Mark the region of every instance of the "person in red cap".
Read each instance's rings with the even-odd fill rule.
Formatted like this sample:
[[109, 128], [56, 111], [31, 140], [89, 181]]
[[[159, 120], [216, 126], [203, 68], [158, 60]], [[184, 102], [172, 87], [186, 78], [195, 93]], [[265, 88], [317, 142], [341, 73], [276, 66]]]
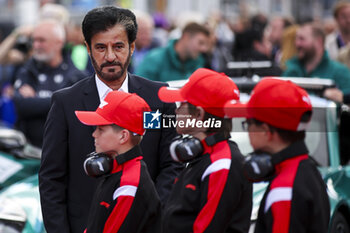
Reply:
[[240, 93], [235, 83], [225, 75], [205, 68], [199, 68], [190, 76], [188, 81], [181, 89], [161, 88], [158, 93], [160, 99], [165, 102], [182, 102], [176, 111], [176, 129], [179, 134], [187, 134], [192, 136], [178, 138], [170, 145], [170, 153], [174, 160], [189, 163], [176, 180], [168, 201], [164, 208], [163, 223], [163, 232], [196, 232], [248, 232], [252, 205], [252, 185], [244, 178], [242, 169], [243, 157], [235, 143], [229, 140], [232, 124], [231, 119], [225, 119], [224, 104], [230, 99], [239, 100]]
[[99, 182], [98, 187], [94, 195], [92, 205], [89, 214], [87, 228], [84, 233], [107, 232], [123, 232], [127, 233], [148, 232], [152, 233], [157, 232], [161, 232], [161, 207], [160, 200], [148, 171], [146, 165], [142, 159], [142, 153], [139, 144], [145, 132], [143, 125], [143, 111], [150, 111], [148, 104], [140, 97], [136, 95], [118, 91], [113, 91], [108, 93], [105, 99], [95, 111], [76, 111], [75, 113], [79, 120], [84, 124], [93, 126], [97, 126], [92, 135], [95, 140], [95, 152], [84, 162], [84, 168], [87, 174], [94, 177], [103, 177]]
[[244, 166], [244, 172], [248, 179], [254, 181], [270, 181], [260, 205], [255, 233], [294, 233], [306, 232], [311, 233], [328, 232], [330, 208], [325, 184], [313, 161], [308, 157], [308, 150], [304, 141], [306, 130], [312, 114], [312, 107], [310, 99], [305, 90], [289, 81], [267, 78], [260, 81], [253, 90], [249, 101], [245, 104], [238, 103], [235, 98], [225, 105], [225, 112], [230, 116], [243, 116], [247, 118], [243, 125], [248, 130], [250, 142], [255, 152], [247, 157]]

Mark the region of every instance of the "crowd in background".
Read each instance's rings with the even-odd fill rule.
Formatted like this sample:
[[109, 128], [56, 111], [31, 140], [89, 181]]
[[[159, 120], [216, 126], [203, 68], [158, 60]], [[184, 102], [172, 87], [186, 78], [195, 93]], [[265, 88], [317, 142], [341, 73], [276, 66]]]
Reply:
[[[315, 20], [308, 22], [295, 22], [292, 17], [270, 16], [259, 13], [251, 15], [246, 14], [233, 22], [227, 20], [217, 11], [205, 16], [194, 12], [190, 14], [179, 14], [176, 22], [171, 21], [162, 13], [151, 14], [134, 10], [139, 28], [129, 71], [146, 78], [158, 81], [167, 81], [188, 78], [192, 72], [201, 67], [206, 67], [231, 76], [241, 77], [256, 74], [262, 76], [292, 76], [329, 78], [335, 81], [336, 86], [324, 93], [325, 97], [340, 102], [349, 103], [350, 80], [350, 2], [339, 2], [333, 8], [334, 19], [330, 21]], [[0, 47], [1, 120], [8, 126], [17, 128], [25, 132], [33, 132], [33, 128], [38, 129], [38, 125], [43, 125], [49, 108], [50, 97], [54, 91], [68, 86], [94, 72], [85, 45], [81, 30], [81, 22], [69, 16], [69, 12], [63, 5], [47, 3], [41, 6], [38, 25], [23, 25], [14, 29], [8, 26], [1, 28]], [[58, 27], [63, 27], [64, 33], [56, 38], [44, 38], [48, 33], [35, 37], [37, 26], [48, 21], [55, 21]], [[227, 63], [234, 61], [270, 61], [270, 67], [251, 70], [236, 68], [228, 68]], [[31, 141], [40, 147], [42, 138], [26, 134]], [[54, 81], [50, 84], [44, 82], [50, 78]], [[36, 80], [29, 78], [30, 74], [36, 76]], [[45, 42], [60, 46], [47, 46]], [[51, 61], [59, 57], [58, 61]], [[41, 129], [37, 133], [42, 134]]]

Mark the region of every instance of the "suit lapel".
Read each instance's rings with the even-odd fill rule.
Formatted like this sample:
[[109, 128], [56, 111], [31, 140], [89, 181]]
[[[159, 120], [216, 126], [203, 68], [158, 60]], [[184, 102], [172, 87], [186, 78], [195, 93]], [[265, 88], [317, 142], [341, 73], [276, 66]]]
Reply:
[[89, 111], [95, 111], [98, 106], [100, 101], [96, 85], [95, 78], [93, 75], [85, 84], [85, 85], [83, 88], [83, 92], [84, 96], [83, 101], [85, 109]]
[[129, 73], [128, 74], [129, 79], [128, 81], [128, 85], [129, 93], [135, 93], [139, 95], [140, 95], [140, 92], [142, 87], [135, 77], [135, 76]]
[[[86, 111], [95, 111], [97, 108], [100, 102], [98, 93], [95, 80], [95, 76], [91, 76], [93, 77], [90, 77], [82, 88], [83, 92], [83, 104]], [[96, 127], [94, 126], [87, 126], [90, 128], [91, 132], [92, 133], [93, 133]]]

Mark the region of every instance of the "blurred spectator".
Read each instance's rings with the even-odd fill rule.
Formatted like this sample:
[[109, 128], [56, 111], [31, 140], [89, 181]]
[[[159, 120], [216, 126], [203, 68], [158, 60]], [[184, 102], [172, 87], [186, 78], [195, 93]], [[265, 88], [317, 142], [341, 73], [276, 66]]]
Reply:
[[46, 19], [51, 19], [55, 20], [59, 22], [64, 26], [66, 35], [66, 39], [65, 44], [62, 50], [63, 55], [66, 62], [70, 62], [80, 70], [84, 71], [87, 75], [93, 73], [94, 71], [84, 43], [84, 40], [81, 27], [81, 19], [77, 18], [72, 18], [67, 8], [62, 5], [50, 2], [43, 5], [40, 9], [39, 15], [41, 20]]
[[4, 20], [4, 19], [0, 21], [0, 42], [2, 42], [7, 36], [11, 34], [11, 33], [15, 27], [15, 22], [14, 24], [13, 20]]
[[281, 58], [281, 54], [282, 38], [284, 30], [288, 27], [292, 25], [292, 20], [288, 18], [284, 17], [275, 17], [269, 24], [267, 28], [267, 38], [272, 45], [271, 55], [271, 59], [277, 64], [279, 65], [280, 63]]
[[56, 21], [52, 20], [43, 20], [34, 27], [32, 34], [33, 43], [32, 50], [32, 58], [27, 61], [20, 69], [16, 76], [16, 80], [14, 85], [15, 89], [15, 93], [14, 100], [18, 117], [17, 126], [27, 137], [30, 142], [37, 146], [41, 146], [43, 135], [43, 129], [46, 117], [50, 107], [50, 102], [52, 93], [57, 90], [71, 85], [80, 79], [85, 75], [74, 66], [64, 60], [62, 53], [62, 49], [64, 45], [65, 37], [64, 27]]
[[168, 35], [168, 39], [170, 40], [179, 39], [181, 36], [185, 27], [189, 24], [192, 23], [196, 23], [202, 25], [206, 24], [205, 23], [205, 18], [201, 13], [194, 11], [185, 11], [185, 12], [178, 13], [180, 14], [176, 18], [173, 23], [173, 27], [170, 31]]
[[231, 51], [234, 39], [234, 34], [229, 24], [221, 14], [221, 12], [217, 11], [213, 11], [207, 19], [207, 23], [209, 27], [212, 31], [211, 36], [211, 41], [208, 55], [207, 56], [207, 63], [206, 67], [220, 72], [224, 72], [226, 68], [227, 62], [231, 61], [232, 59]]
[[335, 32], [337, 29], [337, 24], [334, 18], [330, 18], [328, 17], [323, 20], [323, 23], [326, 36], [330, 35], [330, 34]]
[[[297, 31], [295, 44], [297, 49], [297, 56], [287, 61], [286, 64], [287, 68], [283, 74], [283, 76], [292, 77], [316, 77], [320, 78], [333, 79], [337, 87], [345, 94], [350, 93], [350, 70], [344, 65], [331, 59], [328, 55], [328, 53], [325, 49], [324, 43], [325, 39], [325, 34], [322, 27], [318, 24], [308, 23], [301, 26]], [[327, 97], [332, 99], [335, 97], [329, 96]]]
[[349, 105], [350, 105], [350, 93], [345, 94], [340, 90], [337, 88], [329, 88], [325, 90], [323, 95], [327, 98], [339, 103], [343, 103]]
[[170, 27], [168, 20], [164, 14], [160, 13], [155, 13], [154, 15], [153, 13], [154, 27], [155, 25], [154, 32], [154, 38], [159, 42], [162, 47], [166, 45], [168, 41], [168, 31]]
[[46, 3], [40, 8], [39, 15], [39, 19], [52, 19], [56, 20], [64, 25], [67, 25], [69, 21], [70, 17], [70, 14], [68, 10], [62, 5], [54, 3], [48, 2], [50, 3]]
[[262, 13], [257, 13], [251, 18], [250, 22], [250, 26], [252, 30], [257, 31], [264, 31], [268, 23], [268, 18]]
[[26, 61], [30, 54], [29, 54], [31, 47], [31, 39], [32, 25], [26, 25], [17, 28], [9, 35], [4, 39], [0, 45], [0, 63], [3, 64], [13, 64], [11, 65], [21, 64]]
[[9, 127], [13, 127], [17, 118], [12, 98], [13, 98], [14, 91], [13, 88], [14, 78], [18, 70], [27, 60], [30, 56], [31, 44], [31, 38], [32, 26], [27, 25], [19, 27], [14, 30], [4, 39], [0, 45], [0, 53], [1, 75], [1, 84], [0, 115], [0, 119], [3, 123]]
[[333, 16], [337, 23], [338, 28], [339, 29], [334, 32], [330, 34], [326, 37], [325, 46], [329, 54], [330, 58], [336, 60], [338, 56], [340, 48], [344, 47], [344, 46], [350, 42], [350, 2], [340, 1], [335, 4], [333, 11]]
[[133, 10], [134, 15], [135, 14], [138, 26], [138, 30], [136, 39], [135, 44], [135, 49], [133, 53], [131, 62], [129, 67], [129, 71], [133, 73], [137, 68], [138, 66], [142, 61], [147, 53], [154, 48], [158, 47], [160, 46], [160, 42], [156, 41], [157, 40], [153, 37], [154, 29], [154, 22], [152, 17], [146, 12], [135, 10]]
[[[252, 18], [251, 25], [256, 25], [249, 27], [242, 32], [235, 33], [235, 39], [232, 51], [232, 54], [234, 61], [244, 61], [249, 62], [254, 61], [271, 61], [271, 44], [267, 39], [266, 35], [264, 32], [264, 21], [260, 22], [257, 18], [263, 17], [261, 16]], [[271, 66], [264, 68], [253, 67], [250, 69], [241, 68], [230, 69], [225, 72], [231, 76], [250, 76], [254, 74], [262, 76], [277, 76], [281, 74], [280, 68], [272, 61], [271, 62]]]
[[338, 61], [344, 64], [349, 68], [350, 68], [350, 44], [349, 44], [344, 47], [340, 49], [339, 54], [337, 58]]
[[[344, 94], [343, 92], [336, 88], [330, 88], [326, 90], [325, 89], [324, 95], [325, 97], [333, 100], [339, 103], [343, 103], [349, 105], [350, 105], [350, 93]], [[350, 44], [347, 44], [346, 46], [340, 49], [339, 54], [337, 60], [342, 63], [345, 64], [350, 70]]]
[[290, 59], [297, 54], [297, 50], [295, 45], [296, 33], [299, 27], [298, 25], [292, 25], [285, 29], [282, 36], [281, 45], [281, 54], [280, 65], [279, 65], [282, 70], [285, 70], [286, 68], [286, 61]]
[[77, 19], [71, 19], [66, 27], [66, 42], [63, 51], [64, 56], [67, 61], [71, 61], [74, 65], [76, 67], [80, 70], [86, 73], [86, 75], [94, 74], [94, 70], [92, 65], [91, 60], [88, 54], [83, 35], [82, 30], [81, 20]]
[[244, 32], [247, 28], [250, 28], [250, 24], [249, 19], [243, 17], [239, 17], [232, 25], [232, 29], [234, 33], [235, 34]]
[[223, 43], [223, 44], [227, 44], [228, 46], [232, 45], [232, 43], [234, 39], [234, 34], [229, 24], [222, 14], [221, 12], [216, 10], [217, 11], [212, 11], [207, 20], [208, 26], [213, 29], [214, 33], [214, 35], [217, 39], [217, 41], [219, 41]]
[[210, 35], [209, 30], [203, 25], [195, 23], [189, 23], [184, 29], [181, 38], [177, 40], [171, 40], [166, 47], [157, 48], [148, 53], [140, 64], [135, 72], [139, 75], [155, 81], [165, 81], [186, 79], [198, 68], [204, 67], [205, 61], [202, 54], [207, 52]]
[[264, 31], [257, 30], [250, 28], [241, 33], [236, 33], [235, 40], [233, 48], [232, 55], [235, 61], [253, 61], [270, 60], [270, 57], [269, 57], [271, 49], [271, 44], [265, 40], [264, 35]]
[[265, 27], [267, 23], [267, 20], [265, 16], [261, 14], [257, 14], [250, 19], [248, 26], [241, 31], [236, 33], [235, 38], [234, 44], [232, 50], [232, 55], [235, 61], [244, 61], [269, 60], [269, 57], [271, 49], [271, 45], [266, 39], [264, 35]]

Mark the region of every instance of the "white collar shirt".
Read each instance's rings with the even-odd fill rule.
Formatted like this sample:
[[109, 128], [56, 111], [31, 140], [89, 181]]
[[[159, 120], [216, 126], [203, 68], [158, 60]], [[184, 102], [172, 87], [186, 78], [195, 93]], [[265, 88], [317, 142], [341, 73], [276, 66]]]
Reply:
[[[99, 79], [97, 75], [95, 73], [95, 79], [98, 93], [100, 101], [100, 103], [101, 103], [109, 92], [112, 91], [114, 91], [103, 82]], [[127, 74], [125, 79], [121, 86], [118, 90], [118, 91], [122, 91], [128, 93], [128, 74]]]

